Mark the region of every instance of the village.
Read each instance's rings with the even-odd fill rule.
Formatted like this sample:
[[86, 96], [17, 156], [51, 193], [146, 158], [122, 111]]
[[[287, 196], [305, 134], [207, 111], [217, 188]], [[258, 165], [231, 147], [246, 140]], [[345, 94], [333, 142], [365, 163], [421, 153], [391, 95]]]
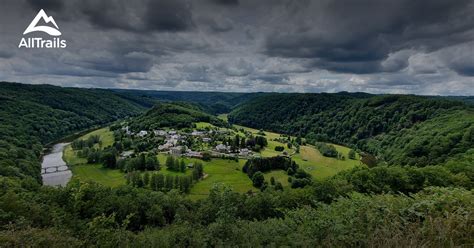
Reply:
[[[172, 129], [168, 130], [160, 129], [150, 131], [146, 130], [141, 130], [137, 132], [131, 131], [129, 125], [121, 128], [127, 135], [135, 139], [152, 140], [150, 139], [158, 140], [158, 144], [154, 145], [153, 151], [157, 153], [193, 158], [206, 159], [207, 157], [237, 159], [248, 159], [254, 157], [260, 157], [260, 154], [248, 149], [255, 147], [255, 141], [251, 142], [249, 138], [246, 143], [245, 138], [240, 138], [236, 144], [234, 131], [230, 129], [220, 128], [190, 129], [176, 130]], [[127, 151], [122, 153], [122, 157], [130, 156], [133, 152]]]

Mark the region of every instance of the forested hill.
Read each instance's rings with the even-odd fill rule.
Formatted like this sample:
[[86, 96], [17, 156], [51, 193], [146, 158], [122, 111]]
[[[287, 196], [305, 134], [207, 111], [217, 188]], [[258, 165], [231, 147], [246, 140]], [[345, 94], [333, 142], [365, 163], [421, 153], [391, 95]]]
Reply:
[[142, 115], [130, 121], [130, 126], [133, 131], [158, 129], [166, 127], [179, 128], [184, 128], [193, 127], [194, 122], [207, 122], [219, 126], [226, 125], [223, 121], [212, 115], [206, 113], [197, 105], [183, 102], [165, 103], [156, 103], [154, 107]]
[[325, 141], [348, 145], [352, 146], [377, 155], [392, 164], [425, 166], [431, 164], [439, 164], [456, 155], [464, 153], [474, 146], [474, 115], [473, 108], [462, 102], [438, 98], [407, 95], [390, 95], [376, 96], [372, 95], [343, 93], [329, 94], [273, 94], [254, 99], [240, 106], [229, 115], [230, 122], [258, 128], [291, 134], [305, 136], [310, 142]]
[[95, 125], [104, 124], [128, 116], [134, 116], [145, 111], [145, 107], [137, 103], [123, 98], [110, 91], [93, 89], [64, 88], [50, 85], [30, 85], [0, 82], [0, 175], [19, 177], [26, 177], [30, 176], [39, 180], [40, 173], [39, 156], [43, 145], [47, 143]]
[[205, 92], [177, 91], [164, 91], [142, 90], [135, 90], [113, 89], [114, 92], [126, 98], [132, 97], [135, 99], [140, 99], [143, 101], [166, 101], [173, 102], [178, 101], [199, 104], [202, 110], [214, 114], [227, 113], [240, 104], [260, 96], [266, 95], [268, 93], [249, 93]]

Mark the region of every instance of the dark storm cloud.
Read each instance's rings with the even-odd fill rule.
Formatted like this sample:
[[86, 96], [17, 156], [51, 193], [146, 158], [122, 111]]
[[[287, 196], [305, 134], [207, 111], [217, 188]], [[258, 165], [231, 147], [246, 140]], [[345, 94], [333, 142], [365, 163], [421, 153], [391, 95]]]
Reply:
[[79, 61], [75, 61], [72, 63], [85, 68], [99, 71], [116, 73], [117, 74], [133, 72], [145, 72], [149, 71], [153, 64], [152, 61], [152, 57], [146, 54], [136, 53], [130, 53], [125, 55], [109, 54], [100, 54], [96, 56], [92, 54], [90, 56], [83, 58]]
[[58, 11], [62, 9], [64, 5], [64, 1], [60, 0], [28, 0], [28, 2], [34, 10], [44, 9], [47, 11], [49, 10]]
[[213, 2], [217, 4], [226, 5], [237, 5], [239, 4], [239, 0], [210, 0]]
[[157, 1], [147, 0], [141, 0], [137, 2], [124, 0], [107, 1], [107, 0], [91, 0], [78, 3], [83, 14], [87, 16], [92, 24], [100, 28], [111, 29], [120, 29], [128, 31], [140, 32], [157, 31], [167, 31], [174, 32], [187, 30], [193, 27], [192, 15], [189, 2], [185, 0], [161, 0]]
[[160, 1], [151, 1], [146, 15], [146, 22], [147, 26], [150, 30], [167, 31], [183, 31], [188, 29], [193, 26], [192, 17], [190, 8], [190, 4], [185, 1], [179, 0], [162, 0]]
[[[5, 0], [0, 11], [0, 79], [34, 83], [45, 82], [69, 86], [196, 90], [252, 91], [366, 91], [378, 93], [473, 94], [474, 64], [474, 1], [470, 0], [279, 0], [52, 0]], [[54, 17], [69, 46], [65, 49], [18, 49], [18, 43], [26, 27], [40, 8]]]
[[[431, 51], [447, 46], [467, 41], [474, 38], [471, 34], [467, 36], [465, 32], [474, 29], [474, 20], [472, 16], [474, 9], [473, 1], [465, 0], [454, 1], [434, 0], [418, 1], [404, 0], [400, 1], [378, 0], [355, 1], [347, 0], [345, 1], [322, 1], [306, 6], [308, 2], [301, 1], [296, 8], [297, 17], [292, 19], [289, 15], [285, 15], [289, 22], [302, 22], [295, 30], [293, 25], [288, 29], [279, 30], [267, 37], [266, 46], [266, 53], [271, 56], [314, 58], [318, 67], [338, 72], [357, 73], [367, 73], [383, 71], [383, 67], [376, 65], [388, 57], [389, 53], [408, 48], [414, 48]], [[314, 11], [304, 11], [304, 6], [309, 9]], [[313, 20], [305, 27], [307, 20]]]

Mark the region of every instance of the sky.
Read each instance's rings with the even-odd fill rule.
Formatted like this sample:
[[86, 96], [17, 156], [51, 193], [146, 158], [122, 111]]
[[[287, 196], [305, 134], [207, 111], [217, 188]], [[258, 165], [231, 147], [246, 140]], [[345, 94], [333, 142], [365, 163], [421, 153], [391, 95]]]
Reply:
[[[438, 95], [474, 95], [474, 0], [219, 0], [40, 0], [2, 0], [0, 10], [0, 81], [80, 87], [164, 90], [249, 92], [265, 91], [286, 92], [357, 92]], [[41, 8], [54, 18], [62, 34], [60, 38], [67, 41], [67, 48], [18, 48], [21, 38], [34, 37], [54, 38], [40, 32], [22, 34]]]

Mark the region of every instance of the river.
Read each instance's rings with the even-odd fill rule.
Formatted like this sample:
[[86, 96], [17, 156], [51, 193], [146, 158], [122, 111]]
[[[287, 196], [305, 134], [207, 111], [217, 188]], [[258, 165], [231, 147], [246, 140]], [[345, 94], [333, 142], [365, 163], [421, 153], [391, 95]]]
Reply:
[[55, 186], [66, 186], [72, 176], [72, 173], [67, 166], [66, 162], [62, 159], [64, 148], [70, 143], [59, 143], [54, 145], [50, 151], [47, 154], [43, 156], [42, 167], [41, 173], [43, 182], [44, 185]]

